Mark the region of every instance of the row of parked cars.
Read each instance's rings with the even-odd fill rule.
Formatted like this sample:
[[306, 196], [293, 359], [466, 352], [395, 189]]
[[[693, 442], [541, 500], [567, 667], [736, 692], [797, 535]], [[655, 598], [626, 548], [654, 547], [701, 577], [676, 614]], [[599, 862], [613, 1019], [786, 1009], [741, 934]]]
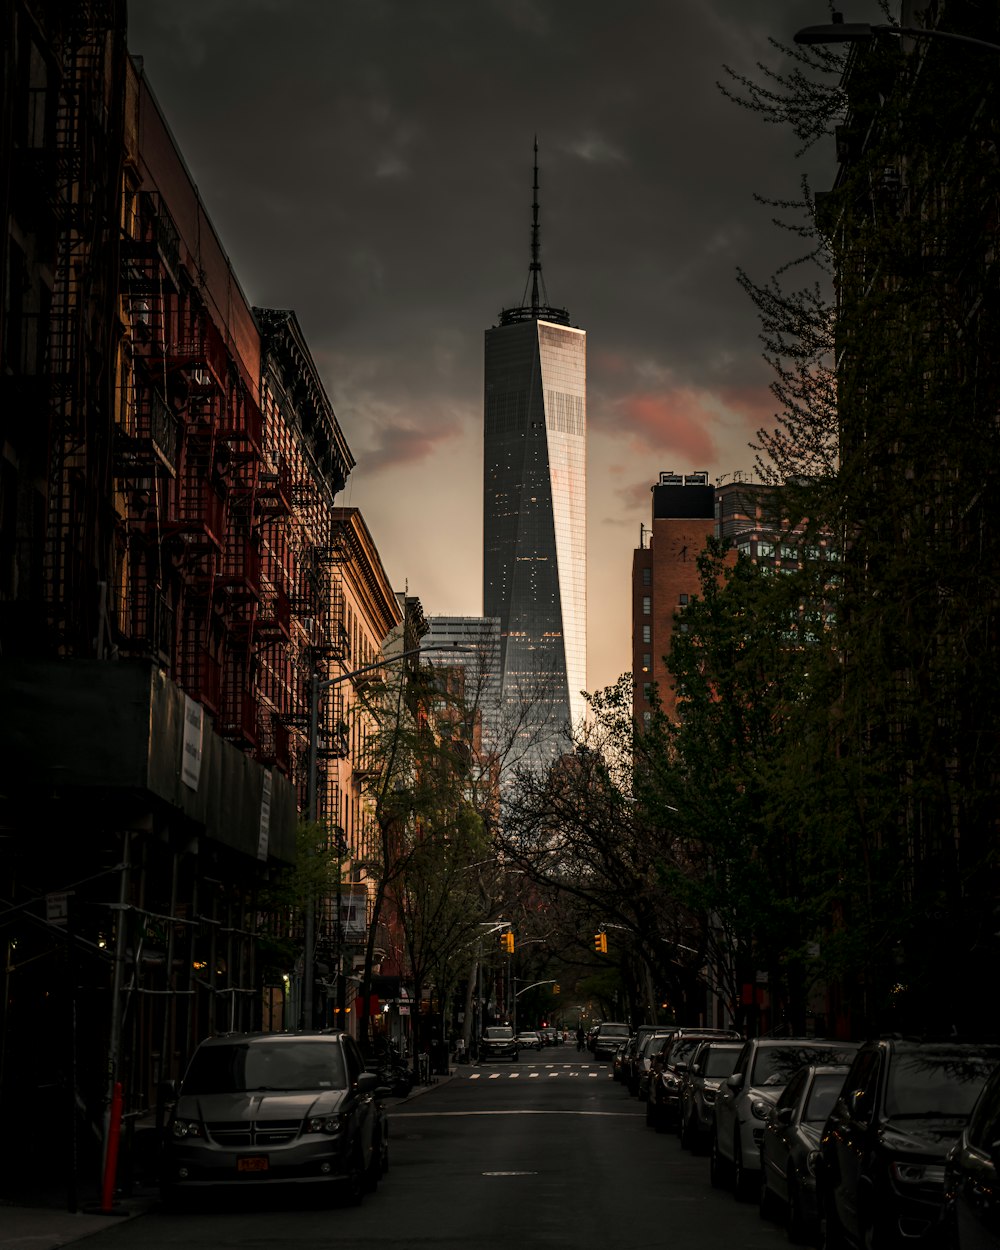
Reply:
[[742, 1038], [732, 1032], [643, 1025], [615, 1050], [613, 1075], [646, 1105], [646, 1123], [661, 1132], [677, 1132], [684, 1148], [708, 1154], [711, 1185], [733, 1191], [739, 1200], [757, 1200], [761, 1218], [783, 1222], [790, 1242], [822, 1245], [825, 1250], [899, 1250], [907, 1246], [948, 1250], [998, 1250], [1000, 1246], [1000, 1046], [883, 1038], [859, 1044], [812, 1038]]

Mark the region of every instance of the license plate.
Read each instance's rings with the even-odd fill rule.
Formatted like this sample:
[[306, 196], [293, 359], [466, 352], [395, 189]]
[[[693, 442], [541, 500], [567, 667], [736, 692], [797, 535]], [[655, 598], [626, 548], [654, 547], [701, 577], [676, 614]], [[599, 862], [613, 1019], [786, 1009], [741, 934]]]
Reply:
[[265, 1156], [251, 1156], [237, 1159], [237, 1170], [240, 1172], [263, 1172], [269, 1170], [269, 1159]]

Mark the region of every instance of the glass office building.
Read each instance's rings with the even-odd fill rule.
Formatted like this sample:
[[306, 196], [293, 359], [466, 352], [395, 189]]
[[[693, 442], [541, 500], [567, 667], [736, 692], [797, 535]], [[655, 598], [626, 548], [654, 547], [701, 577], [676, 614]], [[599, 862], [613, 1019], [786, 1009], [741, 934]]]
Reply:
[[502, 710], [507, 727], [514, 727], [524, 748], [520, 758], [541, 766], [569, 748], [569, 731], [583, 720], [586, 677], [586, 331], [569, 326], [566, 311], [539, 304], [536, 287], [532, 304], [502, 312], [500, 324], [486, 331], [484, 441], [484, 615], [500, 619]]

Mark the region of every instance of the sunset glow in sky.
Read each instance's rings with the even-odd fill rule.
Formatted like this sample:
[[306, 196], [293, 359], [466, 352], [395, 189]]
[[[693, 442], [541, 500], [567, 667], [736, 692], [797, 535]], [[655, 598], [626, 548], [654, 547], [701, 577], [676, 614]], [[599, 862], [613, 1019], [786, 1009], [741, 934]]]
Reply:
[[[753, 197], [795, 198], [799, 178], [794, 138], [726, 100], [716, 85], [726, 65], [750, 75], [757, 60], [782, 64], [767, 36], [789, 43], [799, 26], [830, 20], [826, 0], [533, 0], [129, 0], [129, 35], [248, 298], [255, 305], [295, 309], [357, 463], [340, 503], [361, 508], [393, 584], [419, 596], [428, 615], [481, 613], [483, 335], [503, 307], [521, 303], [530, 261], [532, 139], [539, 141], [542, 263], [548, 298], [588, 332], [589, 689], [609, 685], [630, 665], [630, 563], [660, 470], [708, 470], [713, 481], [753, 470], [752, 439], [774, 414], [754, 308], [735, 280], [738, 266], [760, 282], [798, 253], [795, 240], [770, 224], [774, 211]], [[808, 158], [817, 188], [829, 184], [835, 169], [832, 139]], [[852, 0], [846, 21], [878, 20], [876, 0]]]

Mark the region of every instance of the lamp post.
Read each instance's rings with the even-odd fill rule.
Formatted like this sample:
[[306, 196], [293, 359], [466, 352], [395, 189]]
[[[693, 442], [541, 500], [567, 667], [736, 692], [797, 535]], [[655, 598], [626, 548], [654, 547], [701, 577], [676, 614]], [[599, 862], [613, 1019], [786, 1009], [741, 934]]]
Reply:
[[808, 45], [866, 41], [880, 35], [907, 36], [918, 38], [932, 38], [965, 44], [991, 51], [1000, 52], [1000, 45], [957, 33], [931, 28], [900, 26], [888, 23], [846, 23], [840, 18], [829, 24], [808, 26], [798, 31], [794, 36], [795, 43]]
[[[408, 648], [380, 660], [340, 674], [335, 677], [321, 680], [318, 672], [314, 667], [310, 680], [306, 807], [307, 822], [315, 825], [317, 818], [318, 752], [320, 695], [342, 683], [417, 655], [445, 652], [452, 653], [472, 650], [456, 643], [448, 644], [441, 643], [433, 646]], [[302, 1020], [305, 1028], [315, 1028], [314, 980], [316, 945], [316, 920], [315, 899], [310, 888], [307, 898], [304, 921]], [[340, 901], [340, 888], [338, 879], [338, 904], [337, 927], [339, 936], [341, 930]], [[338, 983], [342, 973], [342, 967], [337, 967]], [[342, 958], [341, 943], [338, 942], [338, 956]], [[338, 866], [341, 859], [341, 849], [338, 843]]]

